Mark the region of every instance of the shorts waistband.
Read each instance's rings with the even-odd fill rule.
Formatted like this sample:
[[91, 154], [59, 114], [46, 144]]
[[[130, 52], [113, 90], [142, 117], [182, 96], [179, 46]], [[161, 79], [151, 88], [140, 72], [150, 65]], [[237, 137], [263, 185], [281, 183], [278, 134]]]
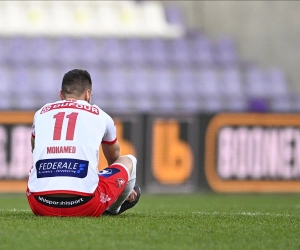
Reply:
[[76, 207], [84, 204], [90, 201], [93, 197], [94, 196], [87, 196], [67, 197], [52, 197], [39, 195], [33, 197], [40, 203], [46, 206], [60, 208], [67, 208]]

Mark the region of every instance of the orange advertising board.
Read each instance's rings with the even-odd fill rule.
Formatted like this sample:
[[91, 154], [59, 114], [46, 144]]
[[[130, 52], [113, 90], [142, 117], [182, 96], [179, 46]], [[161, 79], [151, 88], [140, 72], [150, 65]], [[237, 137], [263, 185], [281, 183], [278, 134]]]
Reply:
[[198, 159], [197, 149], [198, 141], [197, 139], [198, 135], [197, 131], [198, 129], [197, 117], [187, 114], [171, 114], [165, 115], [157, 114], [153, 114], [146, 117], [146, 131], [143, 142], [145, 143], [145, 151], [144, 184], [144, 188], [151, 193], [187, 193], [196, 191], [198, 187], [199, 175], [199, 168], [197, 167]]
[[154, 122], [153, 127], [152, 158], [153, 159], [152, 166], [152, 170], [154, 177], [158, 181], [163, 184], [182, 184], [186, 182], [190, 177], [192, 173], [193, 167], [193, 154], [190, 145], [184, 141], [179, 138], [179, 123], [175, 119], [167, 120], [159, 119]]
[[218, 114], [212, 118], [207, 128], [205, 142], [205, 173], [208, 184], [215, 192], [300, 192], [300, 115], [294, 114], [254, 114], [247, 113], [243, 114]]

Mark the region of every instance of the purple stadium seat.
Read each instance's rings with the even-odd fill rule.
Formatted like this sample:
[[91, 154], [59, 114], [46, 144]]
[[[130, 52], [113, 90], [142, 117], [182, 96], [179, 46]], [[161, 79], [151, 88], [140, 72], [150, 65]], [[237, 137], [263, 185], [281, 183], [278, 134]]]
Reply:
[[176, 105], [178, 109], [186, 111], [197, 111], [199, 108], [199, 100], [197, 92], [195, 91], [196, 87], [197, 84], [195, 75], [189, 67], [181, 67], [175, 72], [174, 87], [174, 94], [177, 101], [178, 105]]
[[119, 65], [123, 62], [122, 59], [122, 48], [120, 40], [116, 38], [104, 38], [106, 39], [101, 39], [99, 42], [99, 52], [98, 57], [99, 55], [99, 61], [101, 64], [105, 64], [111, 66], [115, 66]]
[[84, 68], [90, 64], [87, 64], [87, 60], [84, 56], [90, 56], [85, 54], [84, 55], [85, 51], [82, 51], [82, 47], [86, 46], [81, 44], [85, 42], [80, 40], [79, 38], [69, 37], [59, 37], [53, 40], [54, 47], [54, 60], [55, 64], [68, 69], [67, 71], [76, 68]]
[[239, 69], [235, 67], [227, 67], [223, 69], [221, 74], [219, 88], [222, 95], [226, 97], [235, 97], [233, 96], [243, 97], [245, 93], [244, 92], [244, 84], [242, 81], [242, 77], [241, 73]]
[[172, 39], [167, 42], [167, 46], [168, 52], [167, 54], [168, 60], [171, 64], [174, 64], [179, 66], [183, 65], [187, 65], [191, 64], [191, 60], [189, 52], [189, 46], [188, 42], [186, 38], [182, 38], [178, 39]]
[[289, 94], [289, 89], [288, 84], [286, 81], [285, 75], [284, 75], [283, 71], [277, 68], [274, 68], [266, 72], [266, 80], [268, 85], [268, 89], [269, 89], [271, 95], [275, 97], [286, 96]]
[[250, 97], [260, 98], [264, 98], [268, 97], [270, 92], [269, 87], [266, 80], [264, 72], [260, 69], [256, 67], [251, 67], [246, 70], [245, 75], [245, 86], [246, 94]]
[[127, 76], [125, 70], [121, 68], [116, 67], [112, 67], [108, 69], [107, 76], [107, 86], [106, 90], [107, 96], [111, 98], [110, 99], [109, 109], [113, 111], [122, 112], [126, 112], [130, 111], [130, 93], [129, 89], [130, 85], [127, 84]]
[[167, 52], [166, 45], [164, 40], [159, 38], [153, 38], [145, 40], [145, 58], [146, 62], [152, 65], [165, 66], [167, 65]]
[[222, 97], [223, 103], [223, 111], [236, 112], [244, 112], [248, 111], [248, 102], [247, 98], [244, 97], [246, 96], [235, 95], [231, 95], [233, 96], [224, 96]]
[[35, 86], [34, 93], [35, 91], [37, 97], [40, 97], [40, 102], [39, 100], [40, 105], [44, 105], [45, 103], [52, 102], [59, 100], [59, 89], [60, 91], [63, 75], [57, 68], [49, 66], [44, 66], [46, 67], [40, 67], [35, 70], [34, 77], [34, 82]]
[[238, 58], [236, 46], [233, 39], [229, 37], [221, 37], [216, 43], [214, 47], [214, 58], [217, 64], [224, 66], [232, 65], [236, 65], [238, 61]]
[[112, 67], [108, 69], [107, 74], [107, 84], [106, 82], [107, 88], [107, 94], [113, 98], [126, 97], [127, 95], [127, 89], [125, 77], [125, 73], [123, 70], [123, 69], [116, 67]]
[[41, 86], [40, 91], [47, 92], [53, 92], [51, 91], [57, 92], [59, 91], [61, 86], [63, 75], [56, 67], [50, 66], [51, 67], [45, 66], [47, 67], [40, 67], [36, 72], [36, 83], [40, 85], [38, 86]]
[[160, 68], [160, 67], [152, 70], [150, 78], [151, 78], [151, 94], [153, 98], [154, 102], [154, 108], [161, 111], [171, 111], [175, 109], [175, 105], [176, 101], [174, 93], [174, 86], [172, 77], [170, 71], [166, 68]]
[[16, 66], [25, 64], [28, 62], [29, 54], [28, 48], [29, 40], [28, 38], [19, 36], [15, 36], [8, 39], [7, 48], [9, 57], [8, 58], [8, 62], [12, 65], [16, 65]]
[[174, 5], [167, 5], [165, 8], [166, 19], [168, 23], [177, 25], [184, 26], [185, 24], [183, 15], [182, 10], [182, 9]]
[[207, 112], [218, 112], [223, 111], [224, 107], [222, 98], [218, 97], [207, 97], [205, 98], [204, 99], [204, 104], [202, 110], [202, 111]]
[[32, 77], [31, 72], [29, 68], [25, 66], [16, 66], [18, 67], [14, 67], [12, 73], [12, 82], [13, 86], [11, 86], [12, 88], [12, 93], [17, 95], [24, 96], [24, 97], [31, 94], [33, 89], [34, 89], [34, 85], [32, 83]]
[[194, 29], [187, 29], [186, 31], [186, 35], [185, 35], [187, 39], [193, 41], [191, 40], [203, 39], [203, 37], [207, 36], [204, 33], [204, 32]]
[[173, 96], [173, 92], [174, 88], [172, 79], [171, 74], [168, 70], [167, 68], [162, 68], [158, 67], [153, 69], [152, 69], [150, 74], [151, 88], [151, 94], [156, 98], [162, 99], [167, 98], [169, 98]]
[[261, 112], [259, 113], [269, 112], [270, 110], [270, 108], [268, 100], [263, 98], [251, 97], [253, 98], [249, 98], [248, 103], [248, 111], [253, 112]]
[[11, 87], [12, 86], [11, 83], [12, 81], [10, 71], [8, 67], [3, 66], [1, 67], [0, 68], [0, 92], [4, 94], [5, 93], [10, 93]]
[[186, 97], [189, 98], [195, 98], [197, 95], [195, 91], [196, 83], [195, 75], [193, 74], [191, 69], [187, 67], [181, 67], [175, 74], [174, 88], [174, 92], [177, 98], [181, 99]]
[[142, 67], [136, 67], [129, 71], [128, 81], [129, 93], [132, 96], [130, 97], [136, 98], [149, 95], [150, 87], [149, 75], [146, 69]]
[[38, 96], [36, 95], [34, 91], [36, 86], [34, 84], [33, 77], [33, 73], [31, 69], [27, 67], [23, 66], [18, 66], [14, 68], [13, 67], [12, 78], [12, 94], [14, 97], [14, 108], [19, 109], [34, 109], [37, 107], [38, 99], [37, 101]]
[[289, 112], [293, 111], [293, 101], [290, 95], [289, 94], [285, 94], [287, 95], [275, 96], [271, 97], [269, 101], [270, 109], [273, 112]]
[[106, 86], [108, 85], [106, 77], [106, 71], [101, 68], [101, 67], [93, 65], [94, 66], [87, 67], [86, 69], [90, 74], [92, 80], [93, 90], [92, 88], [93, 94], [94, 95], [96, 95], [102, 98], [103, 98], [105, 93], [104, 91]]
[[300, 94], [298, 93], [292, 93], [288, 96], [290, 96], [291, 104], [292, 104], [291, 111], [296, 112], [300, 112]]
[[131, 107], [132, 105], [134, 110], [143, 112], [150, 111], [152, 108], [153, 103], [150, 94], [151, 88], [152, 88], [150, 79], [149, 75], [149, 71], [148, 73], [145, 67], [137, 66], [128, 72], [128, 93], [131, 100]]
[[56, 54], [55, 55], [53, 44], [53, 39], [52, 39], [48, 37], [34, 37], [29, 40], [27, 49], [28, 51], [28, 61], [29, 63], [37, 66], [53, 64], [54, 62], [55, 56], [60, 56]]
[[199, 100], [194, 98], [193, 99], [191, 98], [186, 97], [178, 104], [180, 105], [176, 105], [177, 109], [182, 111], [189, 112], [196, 112], [200, 110], [201, 109]]
[[200, 33], [196, 33], [189, 34], [189, 45], [190, 51], [189, 51], [192, 62], [196, 64], [196, 65], [205, 66], [211, 66], [214, 64], [213, 57], [212, 43], [209, 39]]
[[91, 37], [82, 37], [77, 40], [77, 53], [75, 56], [77, 62], [80, 63], [86, 67], [92, 66], [97, 64], [100, 61], [99, 56], [100, 58], [99, 51], [99, 43], [100, 43], [99, 39]]
[[92, 92], [92, 103], [97, 105], [105, 110], [109, 110], [110, 106], [111, 106], [111, 102], [113, 102], [115, 97], [113, 99], [111, 96], [111, 92], [108, 96], [110, 85], [107, 78], [106, 70], [101, 67], [97, 66], [93, 65], [95, 66], [88, 67], [87, 70], [90, 73], [92, 80], [93, 87]]
[[3, 67], [0, 67], [0, 93], [2, 93], [2, 95], [0, 99], [0, 110], [5, 109], [9, 109], [13, 106], [11, 106], [12, 95], [11, 97], [12, 82], [11, 75], [9, 69], [10, 68], [5, 67], [1, 66]]
[[203, 69], [199, 71], [197, 77], [197, 81], [195, 91], [197, 92], [198, 96], [198, 97], [201, 101], [202, 110], [204, 111], [213, 112], [221, 111], [223, 107], [222, 103], [221, 94], [219, 87], [220, 84], [216, 70], [213, 68], [203, 68]]
[[80, 53], [81, 53], [77, 48], [78, 43], [76, 38], [68, 37], [59, 37], [54, 40], [54, 44], [55, 62], [56, 63], [60, 65], [69, 65], [70, 63], [74, 63], [75, 60], [76, 62], [76, 56]]
[[9, 58], [8, 44], [7, 40], [9, 39], [2, 37], [0, 37], [0, 65], [6, 64], [7, 63]]
[[129, 64], [135, 66], [140, 65], [146, 62], [145, 57], [145, 53], [142, 40], [138, 38], [129, 38], [124, 41], [124, 48], [122, 49], [124, 62], [127, 64]]
[[197, 86], [197, 90], [196, 90], [200, 96], [213, 97], [219, 97], [221, 93], [220, 92], [219, 85], [220, 85], [217, 73], [215, 69], [213, 68], [204, 68], [198, 72], [197, 81], [198, 81]]

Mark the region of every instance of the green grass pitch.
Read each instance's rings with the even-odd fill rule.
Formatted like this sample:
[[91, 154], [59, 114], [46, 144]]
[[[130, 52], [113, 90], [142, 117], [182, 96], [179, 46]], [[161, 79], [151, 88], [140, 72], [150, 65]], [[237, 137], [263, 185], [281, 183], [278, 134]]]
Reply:
[[57, 250], [78, 249], [125, 250], [139, 249], [144, 250], [151, 249], [159, 250], [228, 249], [232, 250], [239, 249], [285, 249], [300, 250], [300, 194], [235, 194], [229, 195], [196, 193], [185, 195], [159, 195], [143, 194], [137, 206], [121, 215], [116, 217], [82, 218], [67, 218], [37, 217], [33, 215], [28, 206], [25, 194], [0, 194], [0, 250], [17, 249], [24, 250], [28, 249]]

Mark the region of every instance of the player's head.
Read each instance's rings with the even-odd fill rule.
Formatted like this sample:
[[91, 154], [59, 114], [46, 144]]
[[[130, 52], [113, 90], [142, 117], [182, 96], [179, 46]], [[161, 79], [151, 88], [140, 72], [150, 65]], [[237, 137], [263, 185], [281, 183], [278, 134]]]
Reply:
[[85, 70], [79, 69], [73, 69], [65, 74], [63, 78], [61, 87], [60, 96], [62, 100], [69, 98], [72, 98], [86, 101], [91, 102], [92, 82], [90, 74]]

